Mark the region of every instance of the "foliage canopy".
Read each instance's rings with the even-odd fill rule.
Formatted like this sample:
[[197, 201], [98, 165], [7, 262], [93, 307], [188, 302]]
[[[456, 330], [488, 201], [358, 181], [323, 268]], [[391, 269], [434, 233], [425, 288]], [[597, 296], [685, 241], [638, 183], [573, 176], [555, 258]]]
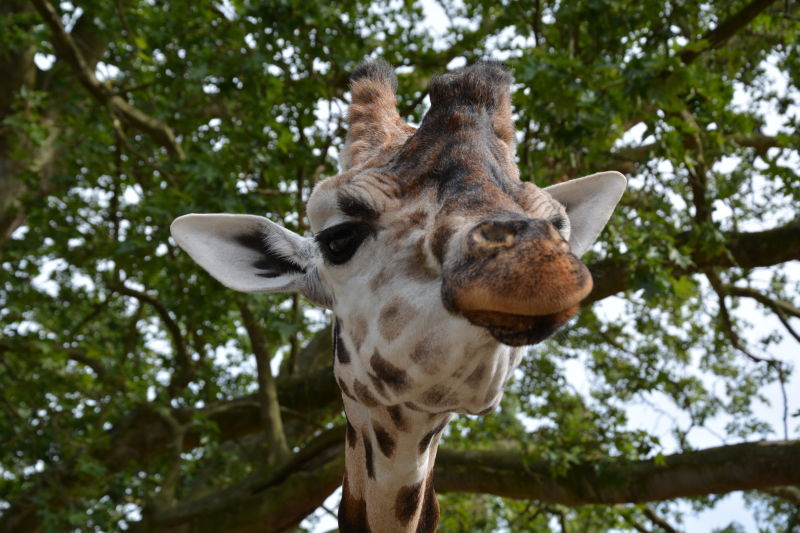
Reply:
[[[435, 73], [482, 58], [503, 58], [514, 74], [519, 163], [522, 177], [543, 186], [600, 170], [620, 170], [630, 177], [629, 192], [587, 261], [597, 284], [575, 325], [530, 352], [498, 413], [451, 423], [437, 469], [444, 531], [674, 531], [681, 519], [674, 498], [690, 498], [696, 509], [714, 505], [717, 493], [748, 489], [747, 502], [764, 531], [800, 531], [800, 407], [791, 372], [800, 339], [797, 262], [800, 258], [798, 98], [800, 79], [800, 16], [797, 2], [621, 0], [439, 1], [446, 29], [429, 27], [421, 4], [408, 1], [299, 2], [295, 0], [203, 2], [5, 0], [0, 7], [0, 530], [6, 531], [162, 531], [181, 525], [193, 531], [291, 530], [335, 489], [341, 479], [342, 407], [332, 376], [326, 317], [296, 297], [234, 295], [201, 271], [168, 237], [170, 220], [188, 212], [263, 213], [301, 233], [306, 229], [304, 203], [315, 183], [336, 172], [336, 152], [343, 142], [348, 73], [365, 57], [381, 56], [398, 68], [401, 115], [416, 123], [424, 112], [426, 82]], [[290, 456], [282, 463], [269, 462], [270, 399], [276, 391]], [[665, 424], [636, 423], [634, 415]]]

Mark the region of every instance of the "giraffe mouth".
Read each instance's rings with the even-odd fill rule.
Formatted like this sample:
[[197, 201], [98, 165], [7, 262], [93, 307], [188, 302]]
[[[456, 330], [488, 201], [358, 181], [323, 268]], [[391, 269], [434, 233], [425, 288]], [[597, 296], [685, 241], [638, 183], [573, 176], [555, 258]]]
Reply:
[[504, 344], [514, 347], [537, 344], [551, 335], [578, 312], [580, 306], [576, 305], [558, 312], [536, 316], [513, 314], [496, 311], [462, 311], [463, 315], [473, 324], [487, 329], [494, 338]]

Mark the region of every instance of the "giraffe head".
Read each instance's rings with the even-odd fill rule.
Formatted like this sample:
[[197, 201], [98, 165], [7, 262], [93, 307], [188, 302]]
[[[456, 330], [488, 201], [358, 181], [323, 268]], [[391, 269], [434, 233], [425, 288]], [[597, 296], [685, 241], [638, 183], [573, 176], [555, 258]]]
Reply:
[[404, 122], [396, 110], [394, 73], [384, 62], [363, 63], [353, 74], [348, 136], [340, 158], [342, 173], [320, 183], [311, 194], [307, 209], [313, 237], [300, 236], [262, 217], [246, 215], [185, 215], [172, 224], [173, 237], [201, 266], [228, 287], [245, 292], [294, 291], [335, 312], [335, 373], [346, 398], [368, 407], [403, 405], [422, 411], [484, 413], [500, 401], [502, 387], [520, 358], [520, 347], [541, 341], [571, 318], [592, 288], [591, 274], [579, 259], [604, 227], [625, 187], [625, 177], [615, 172], [597, 174], [543, 189], [521, 180], [514, 159], [514, 128], [511, 116], [509, 74], [498, 63], [480, 63], [439, 76], [429, 86], [431, 107], [417, 130]]

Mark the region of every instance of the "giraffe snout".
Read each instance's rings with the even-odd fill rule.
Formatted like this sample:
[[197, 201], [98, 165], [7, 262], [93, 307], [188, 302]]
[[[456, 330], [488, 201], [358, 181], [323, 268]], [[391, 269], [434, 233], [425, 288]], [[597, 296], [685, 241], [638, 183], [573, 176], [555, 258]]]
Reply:
[[443, 301], [448, 309], [462, 315], [475, 325], [488, 328], [493, 335], [506, 344], [517, 345], [535, 343], [550, 334], [577, 312], [579, 302], [589, 293], [592, 287], [591, 275], [583, 263], [571, 253], [569, 245], [550, 222], [509, 213], [480, 221], [467, 232], [465, 246], [461, 256], [445, 265], [442, 289]]

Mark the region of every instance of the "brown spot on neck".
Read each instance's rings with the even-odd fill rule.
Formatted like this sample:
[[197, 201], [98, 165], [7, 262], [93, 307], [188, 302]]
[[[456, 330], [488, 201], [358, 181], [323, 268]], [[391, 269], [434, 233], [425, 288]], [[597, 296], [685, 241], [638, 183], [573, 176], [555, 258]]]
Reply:
[[395, 516], [402, 525], [406, 525], [419, 513], [419, 519], [416, 529], [416, 533], [434, 533], [438, 524], [440, 514], [439, 505], [435, 493], [433, 485], [432, 472], [429, 472], [426, 478], [418, 483], [403, 487], [398, 492], [395, 503]]
[[417, 510], [421, 496], [423, 481], [409, 486], [402, 487], [398, 492], [395, 504], [395, 515], [398, 521], [404, 525], [409, 523], [413, 518]]
[[357, 434], [355, 429], [352, 425], [348, 419], [346, 422], [346, 442], [350, 448], [355, 448], [357, 441]]
[[384, 382], [374, 374], [368, 372], [368, 376], [373, 386], [375, 391], [384, 399], [388, 398], [386, 390], [386, 386]]
[[373, 428], [378, 446], [383, 454], [383, 455], [390, 459], [394, 454], [396, 446], [396, 441], [389, 432], [377, 423], [373, 422]]
[[358, 399], [360, 403], [367, 407], [374, 407], [378, 405], [377, 400], [367, 386], [360, 382], [359, 380], [355, 379], [353, 385], [354, 392]]
[[407, 389], [409, 385], [409, 379], [406, 371], [397, 367], [382, 357], [380, 353], [376, 350], [370, 360], [370, 365], [379, 380], [396, 392], [400, 392]]
[[392, 421], [397, 429], [403, 431], [407, 431], [408, 427], [407, 422], [403, 414], [402, 409], [399, 405], [395, 405], [387, 407], [387, 411]]
[[341, 335], [341, 328], [340, 321], [336, 319], [333, 332], [334, 338], [334, 351], [336, 360], [341, 364], [349, 364], [351, 360], [350, 355]]
[[353, 396], [346, 384], [341, 378], [338, 378], [337, 380], [339, 387], [343, 394], [352, 400], [356, 402], [360, 401], [359, 400]]
[[450, 393], [450, 389], [444, 385], [434, 385], [422, 394], [422, 401], [425, 405], [435, 407], [441, 405], [446, 396]]
[[365, 463], [367, 475], [370, 479], [375, 479], [375, 474], [373, 453], [373, 449], [371, 440], [368, 434], [362, 431], [362, 439], [364, 444], [365, 454]]
[[427, 451], [431, 443], [431, 441], [443, 431], [447, 425], [449, 421], [449, 416], [445, 416], [442, 421], [432, 430], [425, 435], [421, 438], [418, 448], [420, 456]]
[[433, 476], [429, 475], [427, 480], [423, 503], [419, 521], [417, 528], [416, 533], [432, 533], [436, 530], [439, 520], [440, 514], [440, 510], [437, 498], [435, 494], [433, 483]]
[[345, 474], [341, 502], [339, 507], [338, 518], [339, 527], [340, 531], [348, 533], [372, 533], [368, 522], [367, 515], [366, 502], [364, 499], [355, 497], [351, 494], [346, 472]]

